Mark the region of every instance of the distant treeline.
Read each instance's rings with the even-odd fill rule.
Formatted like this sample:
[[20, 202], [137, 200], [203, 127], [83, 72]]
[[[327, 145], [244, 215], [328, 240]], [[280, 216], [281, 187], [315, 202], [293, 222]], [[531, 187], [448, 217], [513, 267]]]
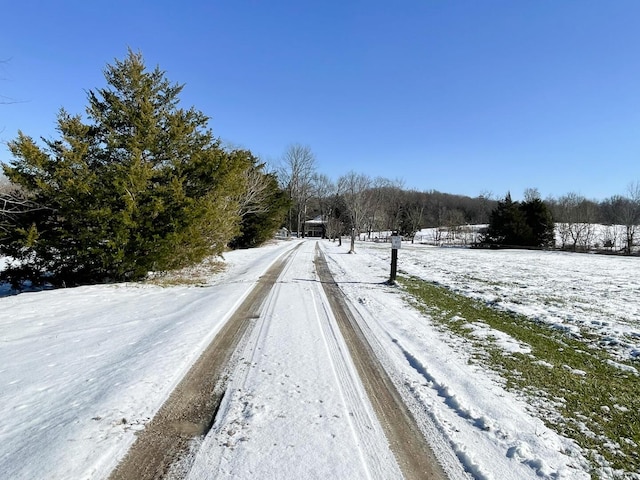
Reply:
[[[334, 239], [342, 235], [351, 235], [352, 241], [363, 234], [368, 238], [375, 238], [375, 232], [395, 231], [408, 238], [414, 238], [415, 233], [426, 228], [437, 228], [453, 233], [462, 225], [489, 225], [483, 243], [529, 247], [560, 248], [574, 250], [605, 249], [612, 251], [617, 249], [630, 255], [637, 245], [636, 232], [640, 224], [640, 183], [630, 183], [624, 195], [615, 195], [602, 201], [590, 200], [573, 192], [556, 198], [541, 199], [537, 188], [525, 189], [523, 202], [512, 202], [509, 191], [502, 199], [486, 193], [473, 197], [440, 192], [435, 190], [418, 191], [404, 189], [402, 182], [350, 172], [334, 182], [324, 175], [316, 173], [313, 155], [308, 147], [294, 146], [287, 151], [279, 176], [283, 190], [287, 191], [291, 200], [287, 228], [301, 236], [306, 235], [305, 222], [313, 218], [321, 218], [325, 223], [324, 235]], [[596, 239], [595, 224], [612, 226], [604, 237]]]

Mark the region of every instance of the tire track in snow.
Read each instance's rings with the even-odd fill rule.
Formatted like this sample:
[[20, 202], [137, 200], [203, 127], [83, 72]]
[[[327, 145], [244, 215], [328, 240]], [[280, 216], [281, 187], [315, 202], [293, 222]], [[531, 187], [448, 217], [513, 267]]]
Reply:
[[443, 479], [447, 478], [435, 455], [423, 436], [419, 428], [387, 373], [375, 356], [374, 352], [357, 322], [351, 313], [342, 293], [331, 275], [324, 254], [316, 244], [316, 268], [330, 304], [350, 351], [354, 363], [382, 426], [405, 479]]
[[[252, 397], [245, 387], [252, 370], [258, 363], [265, 340], [269, 335], [271, 322], [266, 321], [265, 313], [279, 296], [279, 291], [275, 285], [290, 268], [292, 260], [302, 244], [300, 244], [283, 259], [277, 278], [271, 278], [270, 288], [262, 302], [251, 317], [252, 326], [237, 346], [226, 367], [225, 380], [216, 388], [223, 392], [217, 409], [212, 418], [210, 428], [206, 434], [222, 438], [226, 435], [227, 439], [221, 442], [223, 447], [233, 449], [245, 437], [235, 434], [242, 431], [244, 418], [250, 415], [248, 411], [252, 402]], [[211, 449], [207, 442], [212, 443], [210, 438], [202, 436], [193, 440], [189, 453], [172, 466], [167, 479], [208, 477], [207, 472], [217, 472], [221, 475], [229, 474], [224, 465], [226, 453], [223, 448]], [[206, 451], [207, 458], [203, 469], [200, 457], [202, 451]], [[224, 425], [221, 419], [234, 418], [228, 425]]]
[[400, 472], [353, 365], [313, 266], [314, 249], [310, 242], [291, 258], [265, 302], [256, 324], [244, 346], [212, 430], [205, 440], [189, 474], [189, 479], [221, 478], [334, 478], [393, 479], [401, 477]]
[[[331, 368], [340, 390], [340, 394], [349, 411], [348, 418], [354, 440], [358, 445], [358, 452], [368, 479], [378, 479], [385, 471], [385, 466], [396, 461], [388, 458], [390, 451], [382, 451], [376, 448], [375, 435], [384, 436], [366, 393], [353, 364], [346, 344], [340, 332], [326, 295], [320, 290], [321, 298], [312, 297], [314, 307], [318, 324], [329, 359]], [[318, 310], [319, 302], [325, 314], [321, 315]], [[322, 321], [324, 316], [330, 321]], [[369, 408], [362, 408], [365, 404]]]
[[291, 256], [303, 244], [299, 244], [274, 263], [259, 280], [243, 302], [224, 325], [210, 344], [187, 373], [137, 439], [124, 458], [111, 474], [110, 480], [140, 480], [165, 478], [174, 463], [178, 462], [188, 451], [192, 439], [205, 433], [210, 427], [221, 402], [224, 382], [223, 375], [229, 361], [238, 344], [247, 331], [252, 319], [256, 317], [265, 299]]

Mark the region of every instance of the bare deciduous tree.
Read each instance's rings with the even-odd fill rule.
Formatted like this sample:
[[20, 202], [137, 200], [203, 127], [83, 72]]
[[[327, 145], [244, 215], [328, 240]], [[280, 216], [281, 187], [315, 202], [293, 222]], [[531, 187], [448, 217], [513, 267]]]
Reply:
[[623, 236], [624, 238], [624, 252], [628, 255], [632, 253], [636, 241], [636, 237], [640, 227], [640, 182], [636, 181], [629, 184], [627, 188], [627, 196], [616, 195], [607, 200], [607, 207], [610, 211], [616, 223], [620, 224], [624, 230]]
[[463, 225], [464, 225], [465, 221], [464, 213], [457, 209], [448, 210], [445, 216], [445, 226], [447, 229], [447, 241], [450, 243], [456, 243], [460, 234], [461, 234]]
[[313, 174], [311, 181], [311, 196], [317, 201], [317, 210], [320, 214], [321, 218], [326, 219], [330, 213], [330, 205], [333, 203], [332, 198], [335, 196], [336, 188], [335, 184], [331, 181], [327, 175], [323, 174]]
[[397, 231], [400, 229], [402, 214], [405, 202], [405, 198], [402, 181], [397, 180], [395, 181], [386, 181], [388, 182], [383, 188], [382, 203], [381, 208], [384, 219], [383, 225], [387, 231]]
[[351, 241], [349, 253], [355, 253], [355, 239], [363, 230], [368, 221], [370, 209], [370, 197], [368, 194], [371, 187], [371, 179], [367, 175], [359, 174], [352, 171], [339, 178], [338, 185], [338, 189], [345, 202], [351, 225]]
[[623, 234], [622, 230], [622, 226], [614, 224], [604, 226], [601, 235], [602, 247], [607, 250], [612, 251], [619, 245], [619, 241]]
[[535, 200], [537, 199], [541, 199], [541, 197], [540, 193], [538, 189], [534, 187], [529, 187], [524, 190], [524, 199], [526, 202], [530, 202]]
[[477, 220], [479, 224], [488, 224], [490, 220], [490, 216], [493, 206], [494, 201], [495, 201], [493, 192], [488, 190], [484, 190], [479, 194], [478, 199], [480, 203], [480, 214]]
[[[16, 100], [6, 96], [2, 95], [0, 95], [0, 104], [6, 105], [9, 104], [18, 103]], [[0, 65], [2, 65], [8, 62], [10, 60], [5, 59], [1, 59], [3, 60], [0, 60]]]
[[315, 157], [310, 148], [311, 147], [295, 144], [288, 147], [283, 157], [281, 166], [279, 170], [279, 176], [283, 189], [287, 191], [292, 202], [288, 217], [289, 230], [293, 232], [295, 220], [295, 228], [299, 236], [303, 229], [304, 222], [306, 219], [306, 212], [309, 200], [312, 193], [312, 181], [316, 170]]
[[632, 253], [636, 235], [640, 226], [640, 180], [629, 184], [627, 190], [629, 205], [629, 211], [627, 216], [625, 225], [626, 231], [626, 253], [631, 254]]
[[411, 242], [413, 245], [414, 241], [416, 232], [421, 228], [424, 221], [424, 205], [416, 204], [408, 208], [407, 213], [407, 218], [409, 227], [411, 234]]
[[239, 208], [239, 215], [242, 217], [253, 214], [266, 213], [269, 209], [269, 205], [266, 201], [269, 191], [269, 183], [267, 178], [261, 167], [251, 166], [244, 171], [243, 178], [245, 185], [245, 191], [237, 200]]
[[14, 184], [5, 176], [3, 171], [0, 168], [0, 231], [7, 231], [7, 222], [11, 217], [31, 211], [42, 209], [43, 207], [37, 204], [27, 197], [24, 191]]
[[572, 192], [559, 198], [555, 207], [556, 211], [554, 216], [558, 219], [557, 228], [561, 243], [561, 248], [565, 248], [569, 247], [575, 251], [579, 249], [586, 250], [590, 248], [595, 235], [595, 223], [597, 219], [597, 204], [576, 193]]

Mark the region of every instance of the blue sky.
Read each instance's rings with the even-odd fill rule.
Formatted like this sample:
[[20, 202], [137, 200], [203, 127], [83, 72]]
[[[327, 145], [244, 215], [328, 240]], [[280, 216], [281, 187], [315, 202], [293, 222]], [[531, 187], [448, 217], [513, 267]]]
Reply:
[[[576, 192], [594, 200], [624, 193], [629, 182], [640, 180], [640, 4], [638, 0], [521, 0], [303, 1], [299, 0], [155, 1], [23, 1], [3, 5], [0, 53], [0, 95], [16, 102], [0, 106], [0, 140], [14, 139], [19, 129], [34, 137], [55, 137], [55, 117], [61, 106], [71, 113], [84, 113], [87, 91], [106, 85], [102, 73], [105, 65], [125, 56], [128, 47], [143, 54], [149, 68], [159, 65], [171, 81], [186, 84], [181, 97], [183, 106], [194, 106], [209, 116], [212, 132], [226, 142], [247, 148], [274, 165], [291, 143], [307, 144], [316, 155], [318, 170], [334, 179], [349, 171], [403, 180], [405, 187], [476, 196], [486, 191], [502, 197], [508, 190], [518, 199], [527, 187], [538, 187], [543, 197]], [[6, 146], [0, 146], [0, 161], [11, 160]]]

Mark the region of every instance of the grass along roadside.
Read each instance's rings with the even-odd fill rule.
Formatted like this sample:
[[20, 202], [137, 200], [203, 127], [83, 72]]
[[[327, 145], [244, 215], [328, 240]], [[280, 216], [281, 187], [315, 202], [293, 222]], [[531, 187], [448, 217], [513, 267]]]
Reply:
[[167, 272], [154, 273], [145, 281], [146, 283], [163, 287], [184, 286], [204, 286], [209, 282], [211, 277], [225, 270], [226, 267], [223, 261], [216, 257], [209, 257], [199, 264], [181, 269]]
[[[398, 281], [409, 295], [409, 301], [430, 317], [443, 329], [465, 339], [473, 348], [472, 359], [499, 373], [506, 382], [506, 387], [522, 394], [548, 426], [560, 434], [575, 440], [586, 453], [593, 466], [592, 476], [599, 479], [603, 473], [615, 478], [640, 478], [630, 476], [640, 471], [640, 377], [631, 370], [625, 370], [623, 364], [612, 364], [607, 353], [563, 332], [552, 329], [523, 316], [497, 310], [479, 301], [453, 292], [442, 286], [411, 277], [399, 277]], [[516, 342], [530, 346], [530, 353], [508, 352], [499, 346], [494, 336], [480, 337], [474, 334], [478, 325], [508, 334]]]

